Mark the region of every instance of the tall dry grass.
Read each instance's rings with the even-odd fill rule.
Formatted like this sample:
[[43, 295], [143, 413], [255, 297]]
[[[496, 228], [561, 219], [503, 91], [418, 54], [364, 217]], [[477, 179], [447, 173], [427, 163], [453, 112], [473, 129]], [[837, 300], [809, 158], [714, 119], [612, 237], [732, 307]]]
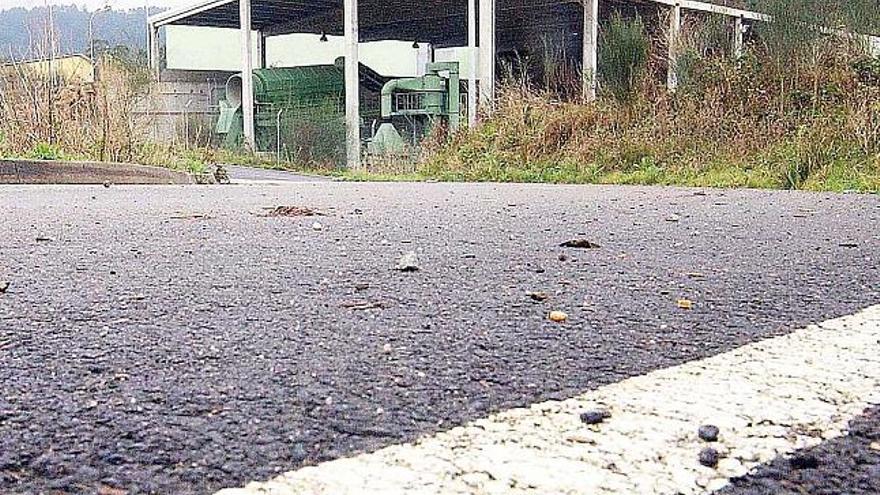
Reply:
[[0, 67], [0, 156], [32, 156], [38, 158], [77, 158], [107, 161], [150, 161], [155, 149], [144, 141], [147, 117], [137, 115], [133, 110], [148, 97], [152, 85], [150, 74], [140, 53], [123, 47], [110, 50], [98, 55], [97, 80], [90, 82], [75, 74], [64, 73], [56, 59], [60, 50], [52, 20], [48, 19], [32, 33], [26, 51], [32, 60], [45, 61], [41, 63], [27, 63], [16, 57], [9, 57], [9, 61]]
[[112, 53], [102, 57], [98, 71], [100, 78], [95, 83], [72, 80], [20, 63], [14, 62], [0, 70], [0, 154], [22, 156], [49, 153], [58, 158], [67, 157], [111, 161], [144, 161], [146, 118], [136, 116], [134, 109], [149, 94], [150, 78], [147, 70]]
[[[602, 39], [606, 46], [599, 54], [603, 97], [594, 103], [560, 102], [539, 86], [516, 83], [503, 85], [495, 113], [478, 128], [455, 137], [422, 166], [423, 174], [446, 179], [581, 182], [620, 182], [794, 188], [880, 190], [880, 61], [867, 55], [861, 39], [814, 28], [821, 23], [844, 17], [838, 10], [823, 17], [809, 16], [794, 24], [755, 25], [743, 59], [734, 59], [731, 47], [733, 22], [715, 17], [691, 16], [685, 19], [685, 29], [676, 48], [680, 86], [674, 94], [665, 90], [665, 32], [651, 39], [639, 20], [616, 19], [603, 27]], [[643, 62], [640, 34], [649, 47], [647, 62]], [[609, 72], [609, 62], [617, 68]]]

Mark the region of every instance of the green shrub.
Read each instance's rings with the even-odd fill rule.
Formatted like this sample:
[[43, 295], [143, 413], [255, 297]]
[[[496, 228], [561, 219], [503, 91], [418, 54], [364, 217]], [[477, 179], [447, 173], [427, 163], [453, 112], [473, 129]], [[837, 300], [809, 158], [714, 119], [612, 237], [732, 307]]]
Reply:
[[43, 142], [39, 142], [30, 151], [27, 156], [29, 158], [39, 160], [63, 160], [65, 156], [61, 149], [55, 145]]
[[637, 84], [644, 74], [647, 63], [650, 44], [642, 19], [638, 15], [631, 19], [625, 19], [618, 13], [614, 13], [607, 28], [601, 32], [599, 47], [599, 79], [601, 87], [618, 99], [624, 101], [628, 100], [634, 95]]

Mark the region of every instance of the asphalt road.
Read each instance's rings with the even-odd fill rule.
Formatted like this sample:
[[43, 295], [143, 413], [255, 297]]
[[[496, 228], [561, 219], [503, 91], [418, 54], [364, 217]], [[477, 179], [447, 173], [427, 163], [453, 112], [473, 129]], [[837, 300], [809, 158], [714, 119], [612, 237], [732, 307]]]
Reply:
[[870, 495], [880, 493], [880, 407], [873, 407], [851, 422], [849, 434], [826, 442], [816, 447], [797, 452], [793, 455], [778, 459], [760, 468], [750, 475], [735, 479], [730, 486], [720, 491], [715, 495], [798, 495], [802, 494], [827, 495]]
[[[573, 395], [641, 373], [711, 355], [880, 302], [880, 200], [877, 196], [606, 187], [299, 183], [267, 186], [190, 187], [3, 187], [0, 192], [0, 279], [11, 282], [0, 302], [0, 493], [91, 492], [113, 486], [134, 493], [205, 493], [301, 466], [413, 439], [504, 408]], [[260, 215], [278, 204], [314, 208], [327, 216], [270, 218]], [[393, 269], [401, 254], [416, 251], [422, 270], [406, 274]], [[587, 238], [602, 247], [586, 250], [559, 247], [572, 238]], [[568, 312], [567, 324], [547, 320], [550, 309]], [[528, 291], [545, 291], [550, 299], [535, 303]], [[678, 308], [680, 297], [694, 301], [692, 311]]]

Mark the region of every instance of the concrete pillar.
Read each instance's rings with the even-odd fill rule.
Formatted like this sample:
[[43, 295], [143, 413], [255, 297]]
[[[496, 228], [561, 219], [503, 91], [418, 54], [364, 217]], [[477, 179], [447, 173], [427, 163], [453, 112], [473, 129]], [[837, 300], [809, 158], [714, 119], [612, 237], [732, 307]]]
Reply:
[[151, 23], [148, 26], [149, 48], [149, 61], [150, 67], [156, 76], [157, 80], [160, 72], [160, 61], [159, 30], [160, 29]]
[[480, 30], [479, 58], [480, 66], [480, 103], [488, 112], [494, 107], [496, 74], [496, 0], [479, 0], [480, 11], [479, 20]]
[[257, 62], [256, 64], [257, 68], [263, 69], [267, 68], [266, 45], [266, 38], [265, 34], [261, 31], [256, 31], [257, 55]]
[[583, 37], [583, 96], [586, 101], [592, 101], [596, 99], [598, 83], [598, 31], [599, 27], [598, 20], [598, 0], [583, 0], [583, 6], [584, 22]]
[[475, 127], [477, 120], [477, 66], [479, 62], [479, 57], [477, 45], [477, 23], [476, 0], [468, 0], [468, 15], [467, 19], [469, 67], [468, 72], [468, 105], [467, 110], [469, 127]]
[[681, 7], [679, 3], [671, 7], [669, 16], [668, 39], [668, 57], [667, 86], [669, 91], [676, 91], [678, 87], [677, 60], [678, 46], [681, 27]]
[[344, 0], [344, 16], [345, 98], [346, 120], [346, 162], [349, 169], [356, 170], [361, 168], [361, 155], [359, 78], [359, 52], [358, 47], [359, 39], [358, 0]]
[[739, 60], [743, 56], [744, 42], [744, 36], [745, 26], [743, 16], [738, 16], [735, 21], [734, 36], [734, 40], [733, 54], [735, 59]]
[[255, 130], [255, 106], [253, 76], [254, 63], [252, 52], [252, 41], [251, 0], [239, 0], [240, 12], [240, 34], [242, 77], [242, 95], [243, 129], [245, 144], [251, 151], [256, 151]]
[[418, 53], [416, 59], [416, 76], [424, 76], [426, 73], [426, 64], [434, 62], [434, 53], [435, 53], [433, 45], [428, 43], [419, 43]]

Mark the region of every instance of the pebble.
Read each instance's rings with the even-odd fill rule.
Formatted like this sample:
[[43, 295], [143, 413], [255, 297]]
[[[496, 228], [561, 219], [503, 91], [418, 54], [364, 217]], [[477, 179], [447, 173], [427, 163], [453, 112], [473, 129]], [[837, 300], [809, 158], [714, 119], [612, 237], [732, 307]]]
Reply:
[[880, 451], [880, 442], [872, 442], [869, 446], [870, 449], [876, 451]]
[[417, 254], [414, 252], [410, 252], [405, 254], [400, 258], [396, 267], [398, 271], [408, 272], [412, 272], [420, 270], [419, 260]]
[[698, 435], [700, 439], [706, 442], [714, 442], [718, 440], [719, 430], [718, 426], [710, 425], [701, 425], [698, 430]]
[[719, 459], [719, 453], [715, 449], [711, 448], [705, 448], [699, 452], [699, 463], [704, 466], [713, 468], [717, 466]]
[[312, 226], [312, 229], [316, 231], [320, 231], [324, 229], [324, 227], [322, 223], [318, 222], [314, 222]]
[[606, 410], [592, 410], [581, 413], [580, 419], [584, 424], [591, 425], [599, 424], [603, 422], [611, 416], [610, 412]]
[[589, 240], [585, 239], [574, 239], [561, 243], [560, 247], [570, 248], [585, 249], [596, 249], [600, 248], [600, 245]]
[[10, 282], [6, 281], [0, 281], [0, 293], [4, 293], [7, 292], [7, 291], [10, 286]]
[[547, 293], [542, 291], [535, 291], [533, 292], [528, 292], [527, 294], [532, 300], [540, 302], [547, 300], [549, 297]]
[[559, 323], [565, 322], [568, 318], [568, 316], [565, 312], [559, 311], [552, 311], [549, 315], [549, 319], [554, 322]]

